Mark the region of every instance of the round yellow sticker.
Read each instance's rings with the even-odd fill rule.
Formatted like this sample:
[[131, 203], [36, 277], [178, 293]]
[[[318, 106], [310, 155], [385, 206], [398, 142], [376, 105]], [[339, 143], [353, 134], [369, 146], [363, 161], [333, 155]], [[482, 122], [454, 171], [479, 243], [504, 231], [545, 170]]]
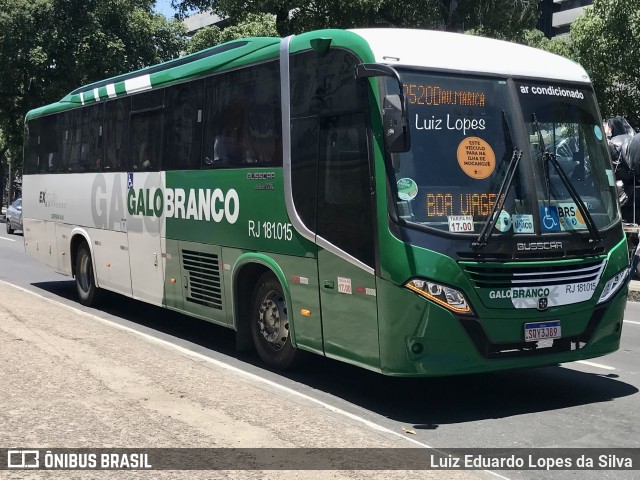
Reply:
[[490, 176], [493, 172], [495, 168], [495, 155], [490, 145], [485, 141], [478, 137], [468, 137], [461, 141], [457, 149], [457, 159], [460, 166], [464, 173], [475, 179], [484, 179]]

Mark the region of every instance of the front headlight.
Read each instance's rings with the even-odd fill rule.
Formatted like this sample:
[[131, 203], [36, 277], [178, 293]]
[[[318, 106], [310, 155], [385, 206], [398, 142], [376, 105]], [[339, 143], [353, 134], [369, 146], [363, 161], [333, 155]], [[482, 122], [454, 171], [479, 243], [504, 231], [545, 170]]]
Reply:
[[599, 304], [607, 300], [611, 297], [624, 285], [629, 274], [629, 268], [625, 268], [625, 269], [621, 271], [608, 280], [605, 285], [599, 300], [598, 303]]
[[414, 279], [406, 282], [405, 287], [438, 304], [458, 314], [472, 315], [473, 312], [463, 293], [453, 288], [429, 281], [418, 279]]

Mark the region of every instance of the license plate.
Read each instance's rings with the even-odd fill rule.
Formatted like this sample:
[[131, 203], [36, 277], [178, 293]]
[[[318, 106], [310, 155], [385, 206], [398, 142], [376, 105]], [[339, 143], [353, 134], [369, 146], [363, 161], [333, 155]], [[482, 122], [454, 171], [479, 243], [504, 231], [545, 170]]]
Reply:
[[560, 321], [548, 321], [546, 322], [525, 323], [524, 328], [524, 333], [525, 341], [527, 342], [540, 341], [538, 340], [561, 338], [561, 326]]

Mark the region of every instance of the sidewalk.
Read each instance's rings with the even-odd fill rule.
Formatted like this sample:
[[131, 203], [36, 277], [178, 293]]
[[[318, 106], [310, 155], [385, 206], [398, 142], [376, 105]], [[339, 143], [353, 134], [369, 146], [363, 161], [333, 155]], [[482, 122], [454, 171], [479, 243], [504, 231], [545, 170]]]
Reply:
[[629, 301], [640, 302], [640, 281], [635, 280], [631, 280], [629, 284], [629, 292], [628, 299]]
[[[341, 414], [305, 396], [224, 366], [222, 361], [215, 361], [117, 327], [92, 315], [51, 302], [3, 283], [0, 287], [0, 435], [6, 447], [51, 448], [156, 448], [160, 447], [223, 448], [311, 448], [315, 449], [332, 448], [397, 448], [413, 446], [404, 437], [407, 433], [391, 434]], [[136, 472], [135, 479], [271, 479], [275, 480], [326, 479], [350, 480], [406, 478], [407, 471], [298, 471], [218, 470], [214, 471], [166, 471]], [[79, 478], [119, 479], [132, 477], [132, 472], [20, 472], [8, 478], [60, 479]], [[474, 471], [420, 471], [411, 473], [411, 478], [469, 480], [478, 478]], [[249, 466], [257, 460], [249, 456], [241, 466]]]

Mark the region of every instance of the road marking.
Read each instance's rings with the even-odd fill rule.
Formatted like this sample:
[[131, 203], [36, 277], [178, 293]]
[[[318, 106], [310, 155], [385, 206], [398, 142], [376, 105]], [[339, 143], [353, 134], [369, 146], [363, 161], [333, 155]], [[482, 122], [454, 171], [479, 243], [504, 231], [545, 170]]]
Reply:
[[601, 364], [583, 360], [580, 360], [575, 363], [578, 363], [590, 366], [607, 370], [612, 370], [610, 371], [616, 370], [616, 368]]
[[623, 320], [623, 322], [637, 325], [640, 325], [640, 322], [636, 321], [627, 320]]
[[9, 238], [8, 238], [0, 236], [0, 239], [3, 240], [14, 242], [17, 240]]
[[[165, 340], [157, 338], [151, 335], [84, 311], [11, 283], [0, 279], [0, 283], [5, 284], [81, 315], [96, 320], [101, 323], [135, 334], [149, 341], [178, 351], [192, 358], [205, 361], [236, 374], [258, 382], [263, 383], [292, 395], [316, 404], [336, 414], [341, 415], [377, 431], [386, 433], [403, 439], [413, 444], [427, 449], [440, 450], [424, 443], [407, 437], [406, 434], [400, 433], [359, 416], [277, 383], [241, 369]], [[490, 470], [483, 471], [503, 480], [510, 480], [510, 479]]]

